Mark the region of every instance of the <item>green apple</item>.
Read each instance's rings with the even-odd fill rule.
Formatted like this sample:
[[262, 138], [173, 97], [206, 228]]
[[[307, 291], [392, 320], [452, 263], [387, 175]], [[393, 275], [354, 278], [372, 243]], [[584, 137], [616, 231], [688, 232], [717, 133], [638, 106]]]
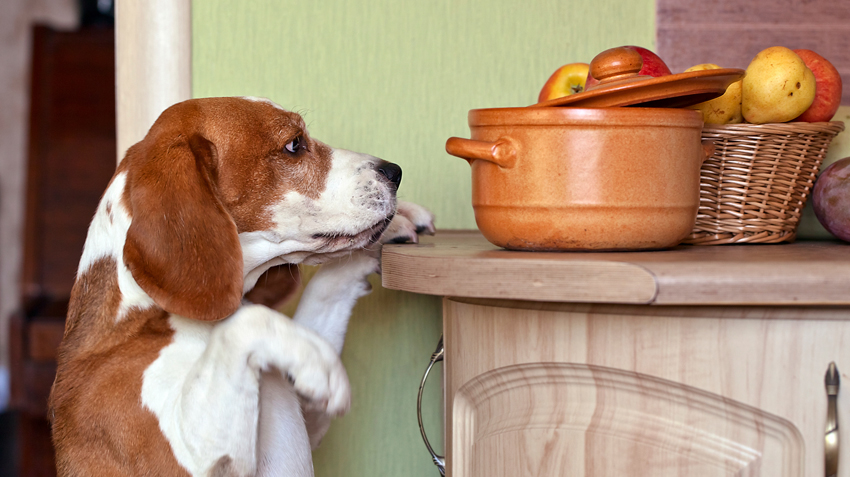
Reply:
[[742, 83], [742, 113], [745, 120], [751, 123], [758, 124], [777, 122], [785, 122], [795, 119], [810, 107], [815, 97], [816, 89], [816, 81], [812, 72], [800, 57], [790, 49], [775, 45], [759, 52], [749, 65]]
[[[743, 120], [741, 102], [742, 82], [740, 80], [731, 84], [723, 95], [717, 98], [692, 106], [691, 109], [702, 111], [705, 124], [730, 124], [741, 123]], [[722, 69], [717, 64], [705, 63], [688, 68], [685, 72], [698, 71], [716, 69]]]

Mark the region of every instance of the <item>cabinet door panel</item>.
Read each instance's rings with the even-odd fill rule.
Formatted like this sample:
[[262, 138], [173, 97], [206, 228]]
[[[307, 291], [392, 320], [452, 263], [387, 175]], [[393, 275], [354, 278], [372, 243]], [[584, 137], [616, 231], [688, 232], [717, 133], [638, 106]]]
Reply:
[[455, 477], [580, 475], [595, 476], [647, 475], [662, 476], [698, 475], [703, 476], [803, 476], [803, 437], [792, 423], [753, 407], [699, 389], [639, 373], [598, 366], [560, 363], [538, 363], [502, 367], [477, 376], [459, 389], [454, 401], [453, 457]]

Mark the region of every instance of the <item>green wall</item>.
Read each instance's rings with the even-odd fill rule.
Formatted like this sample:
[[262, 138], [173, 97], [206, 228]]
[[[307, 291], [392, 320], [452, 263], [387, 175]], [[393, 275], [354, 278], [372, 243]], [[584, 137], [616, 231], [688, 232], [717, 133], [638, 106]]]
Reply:
[[[425, 205], [437, 214], [437, 228], [475, 228], [470, 200], [470, 176], [468, 163], [444, 153], [445, 140], [451, 136], [468, 136], [466, 118], [469, 108], [522, 106], [534, 103], [540, 88], [554, 69], [569, 62], [588, 62], [598, 51], [628, 43], [654, 47], [654, 2], [650, 0], [528, 0], [520, 2], [501, 0], [254, 0], [250, 1], [194, 0], [193, 5], [193, 93], [196, 97], [242, 95], [264, 96], [304, 115], [314, 136], [334, 146], [369, 153], [400, 164], [405, 172], [399, 197]], [[343, 355], [354, 389], [352, 412], [335, 422], [315, 458], [317, 476], [437, 476], [421, 442], [414, 410], [419, 379], [441, 333], [440, 299], [380, 289], [378, 278], [374, 279], [375, 292], [357, 305]], [[438, 374], [427, 393], [426, 423], [435, 439], [440, 430]]]

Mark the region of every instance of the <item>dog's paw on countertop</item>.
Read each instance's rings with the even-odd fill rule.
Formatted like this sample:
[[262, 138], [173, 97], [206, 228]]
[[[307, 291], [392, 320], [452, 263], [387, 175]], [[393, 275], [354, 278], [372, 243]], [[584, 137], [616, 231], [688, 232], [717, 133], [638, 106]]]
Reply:
[[397, 211], [392, 221], [380, 239], [381, 243], [418, 243], [418, 235], [434, 235], [436, 230], [434, 224], [435, 217], [433, 213], [424, 207], [414, 203], [403, 201], [398, 201]]

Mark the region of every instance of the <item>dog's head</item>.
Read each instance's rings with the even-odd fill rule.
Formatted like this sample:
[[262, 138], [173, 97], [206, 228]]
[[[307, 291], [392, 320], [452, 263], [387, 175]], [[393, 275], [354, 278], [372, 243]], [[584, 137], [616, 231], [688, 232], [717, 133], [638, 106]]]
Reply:
[[124, 248], [124, 261], [138, 284], [164, 310], [195, 319], [213, 320], [229, 316], [239, 305], [243, 294], [266, 268], [282, 263], [317, 262], [327, 258], [375, 243], [395, 213], [395, 194], [402, 174], [398, 166], [367, 155], [332, 148], [310, 137], [301, 116], [266, 100], [250, 98], [204, 98], [176, 104], [163, 113], [142, 141], [129, 149], [118, 170], [127, 174], [123, 201], [131, 218]]

